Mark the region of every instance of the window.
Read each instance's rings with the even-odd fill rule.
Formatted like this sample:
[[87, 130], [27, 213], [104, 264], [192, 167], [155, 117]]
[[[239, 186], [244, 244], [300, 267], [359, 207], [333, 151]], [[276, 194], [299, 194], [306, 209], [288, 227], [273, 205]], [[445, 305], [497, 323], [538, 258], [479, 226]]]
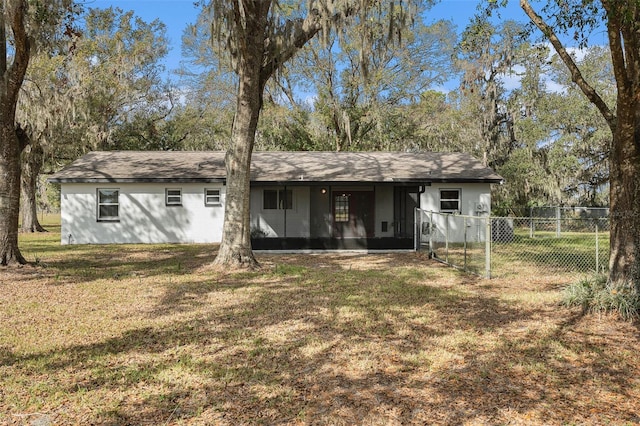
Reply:
[[266, 188], [263, 192], [263, 209], [266, 210], [284, 209], [291, 210], [293, 207], [293, 201], [292, 190], [266, 190]]
[[445, 212], [460, 212], [460, 197], [461, 189], [440, 189], [440, 211]]
[[107, 189], [99, 188], [97, 191], [97, 221], [119, 221], [119, 189]]
[[165, 196], [167, 206], [181, 206], [182, 204], [182, 198], [181, 189], [168, 189], [167, 187], [166, 192], [166, 198]]
[[221, 204], [221, 200], [220, 189], [212, 189], [208, 188], [210, 189], [205, 189], [205, 206], [220, 206]]
[[335, 197], [334, 208], [334, 218], [335, 222], [349, 222], [349, 195], [338, 195]]

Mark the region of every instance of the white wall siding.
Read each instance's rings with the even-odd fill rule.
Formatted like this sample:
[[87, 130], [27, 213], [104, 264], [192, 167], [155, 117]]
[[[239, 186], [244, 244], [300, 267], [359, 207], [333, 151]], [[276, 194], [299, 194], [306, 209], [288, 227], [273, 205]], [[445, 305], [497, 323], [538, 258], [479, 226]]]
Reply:
[[[421, 199], [421, 209], [427, 211], [440, 212], [440, 189], [460, 189], [460, 215], [485, 217], [490, 215], [491, 199], [491, 191], [490, 184], [452, 183], [454, 184], [435, 184], [427, 187]], [[436, 237], [443, 240], [446, 233], [449, 240], [455, 242], [462, 242], [466, 240], [470, 242], [485, 241], [485, 222], [471, 219], [465, 220], [460, 217], [448, 219], [444, 216], [437, 215], [433, 217], [433, 232]], [[422, 240], [428, 239], [428, 235], [422, 234]]]
[[[440, 189], [457, 189], [461, 190], [461, 202], [459, 214], [468, 215], [487, 215], [490, 213], [491, 199], [491, 191], [490, 184], [474, 183], [438, 183], [426, 187], [424, 192], [421, 196], [421, 209], [427, 211], [440, 212]], [[479, 212], [477, 208], [478, 204], [482, 204], [485, 208], [483, 212]]]
[[[213, 243], [221, 241], [224, 210], [225, 189], [220, 183], [202, 184], [179, 184], [134, 183], [82, 184], [68, 183], [61, 186], [61, 217], [62, 221], [61, 244], [149, 243]], [[98, 222], [97, 217], [97, 188], [113, 188], [119, 190], [119, 222]], [[166, 206], [165, 201], [165, 188], [182, 189], [182, 206]], [[204, 206], [204, 188], [221, 189], [221, 204], [217, 206]]]
[[[221, 241], [224, 214], [225, 188], [221, 183], [112, 183], [103, 184], [87, 183], [65, 183], [61, 187], [62, 244], [154, 243], [216, 243]], [[252, 187], [250, 197], [252, 230], [259, 230], [267, 237], [307, 238], [311, 236], [311, 188], [307, 186], [288, 186], [293, 196], [293, 208], [285, 211], [281, 209], [265, 210], [263, 202], [263, 189], [284, 189], [283, 185], [275, 187]], [[440, 189], [460, 189], [460, 213], [464, 215], [485, 216], [489, 214], [491, 199], [489, 184], [461, 184], [435, 184], [425, 187], [424, 193], [420, 194], [420, 205], [422, 210], [440, 212]], [[375, 189], [375, 237], [392, 237], [394, 233], [394, 186], [379, 185]], [[119, 189], [119, 220], [114, 222], [100, 222], [97, 218], [97, 188]], [[220, 206], [205, 206], [204, 194], [205, 188], [220, 189]], [[181, 190], [182, 206], [167, 206], [165, 198], [167, 188]], [[329, 199], [317, 198], [327, 204], [320, 213], [326, 217], [327, 237], [331, 232], [331, 208]], [[451, 231], [461, 233], [462, 227], [456, 225]], [[382, 233], [382, 222], [387, 222], [387, 231]], [[438, 230], [446, 229], [445, 224], [438, 224]], [[479, 229], [473, 235], [483, 235], [483, 230]], [[485, 207], [482, 211], [477, 209], [480, 203]]]

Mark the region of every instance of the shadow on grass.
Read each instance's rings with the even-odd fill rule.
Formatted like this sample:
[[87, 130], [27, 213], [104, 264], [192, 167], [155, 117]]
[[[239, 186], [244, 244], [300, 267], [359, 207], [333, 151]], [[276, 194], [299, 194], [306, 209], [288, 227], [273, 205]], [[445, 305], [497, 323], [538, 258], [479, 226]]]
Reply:
[[[113, 274], [143, 271], [150, 276], [164, 274], [183, 279], [157, 284], [162, 292], [133, 328], [113, 331], [114, 336], [91, 344], [77, 340], [55, 350], [17, 353], [8, 346], [0, 347], [0, 369], [7, 373], [9, 387], [45, 398], [41, 411], [55, 412], [60, 424], [80, 422], [78, 413], [90, 406], [81, 421], [96, 424], [274, 424], [315, 423], [342, 424], [382, 423], [411, 424], [517, 423], [558, 424], [574, 422], [634, 421], [639, 391], [635, 382], [638, 371], [635, 359], [639, 342], [594, 341], [580, 332], [581, 319], [562, 315], [550, 317], [550, 307], [508, 302], [486, 287], [478, 291], [480, 279], [462, 275], [412, 254], [350, 258], [342, 255], [262, 257], [263, 271], [237, 274], [188, 274], [204, 264], [206, 246], [156, 247], [157, 257], [146, 259], [142, 247], [120, 246], [115, 253], [86, 247], [86, 265], [106, 265], [94, 277], [75, 272], [73, 259], [61, 258], [52, 266], [79, 281], [108, 278]], [[25, 410], [19, 399], [11, 409]], [[0, 392], [0, 408], [8, 407], [3, 396]]]
[[214, 258], [218, 249], [218, 245], [183, 245], [179, 244], [153, 245], [106, 245], [59, 246], [53, 251], [48, 243], [37, 244], [31, 243], [25, 255], [28, 260], [43, 273], [47, 273], [55, 278], [55, 283], [60, 285], [101, 280], [109, 280], [134, 277], [146, 277], [190, 274], [195, 270], [211, 262]]
[[[358, 422], [366, 418], [397, 419], [402, 423], [424, 421], [433, 413], [446, 413], [445, 420], [457, 422], [477, 419], [480, 413], [450, 409], [461, 404], [459, 388], [449, 386], [451, 374], [469, 375], [476, 372], [468, 367], [432, 367], [440, 362], [437, 355], [426, 355], [436, 346], [455, 359], [477, 357], [475, 337], [536, 314], [508, 306], [497, 298], [469, 295], [462, 287], [437, 285], [440, 276], [426, 268], [420, 270], [395, 268], [362, 271], [294, 265], [263, 273], [221, 275], [217, 281], [185, 283], [179, 290], [169, 284], [151, 319], [191, 310], [192, 319], [125, 331], [115, 337], [91, 344], [74, 343], [58, 350], [19, 355], [5, 349], [2, 353], [2, 367], [18, 369], [26, 377], [50, 377], [49, 393], [83, 398], [92, 393], [121, 395], [119, 400], [105, 405], [93, 414], [92, 422], [112, 424], [135, 424], [173, 420], [240, 423], [283, 423], [299, 421]], [[234, 303], [208, 307], [201, 300], [226, 300]], [[487, 402], [488, 394], [475, 395], [468, 403]], [[501, 350], [485, 355], [499, 360]], [[437, 392], [429, 399], [426, 392]]]

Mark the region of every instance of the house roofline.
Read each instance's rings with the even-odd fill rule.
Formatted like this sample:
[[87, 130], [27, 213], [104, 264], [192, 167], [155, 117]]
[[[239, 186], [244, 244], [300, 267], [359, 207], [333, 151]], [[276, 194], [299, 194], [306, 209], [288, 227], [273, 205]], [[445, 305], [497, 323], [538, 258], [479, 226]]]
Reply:
[[[260, 186], [280, 186], [284, 185], [293, 186], [345, 185], [369, 185], [373, 184], [380, 185], [424, 185], [429, 186], [434, 183], [480, 183], [499, 184], [504, 181], [501, 179], [479, 179], [452, 178], [448, 179], [434, 179], [428, 180], [396, 179], [389, 181], [368, 181], [364, 180], [350, 181], [343, 181], [339, 180], [329, 181], [296, 180], [286, 181], [265, 181], [251, 180], [251, 183]], [[46, 182], [59, 184], [64, 183], [221, 183], [226, 186], [226, 179], [220, 178], [106, 178], [48, 178]]]
[[48, 178], [46, 182], [53, 183], [221, 183], [226, 184], [226, 178]]

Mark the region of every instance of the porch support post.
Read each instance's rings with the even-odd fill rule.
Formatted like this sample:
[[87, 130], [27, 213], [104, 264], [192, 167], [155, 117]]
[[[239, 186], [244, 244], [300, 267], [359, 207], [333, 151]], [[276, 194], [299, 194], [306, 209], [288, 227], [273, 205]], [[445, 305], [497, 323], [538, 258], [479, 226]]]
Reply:
[[414, 210], [414, 251], [418, 252], [421, 248], [421, 236], [422, 220], [422, 216], [420, 211], [417, 207]]
[[284, 238], [288, 237], [287, 236], [287, 210], [288, 200], [289, 202], [287, 195], [287, 187], [288, 186], [284, 185], [284, 201], [283, 205], [284, 209], [283, 208], [284, 214]]

